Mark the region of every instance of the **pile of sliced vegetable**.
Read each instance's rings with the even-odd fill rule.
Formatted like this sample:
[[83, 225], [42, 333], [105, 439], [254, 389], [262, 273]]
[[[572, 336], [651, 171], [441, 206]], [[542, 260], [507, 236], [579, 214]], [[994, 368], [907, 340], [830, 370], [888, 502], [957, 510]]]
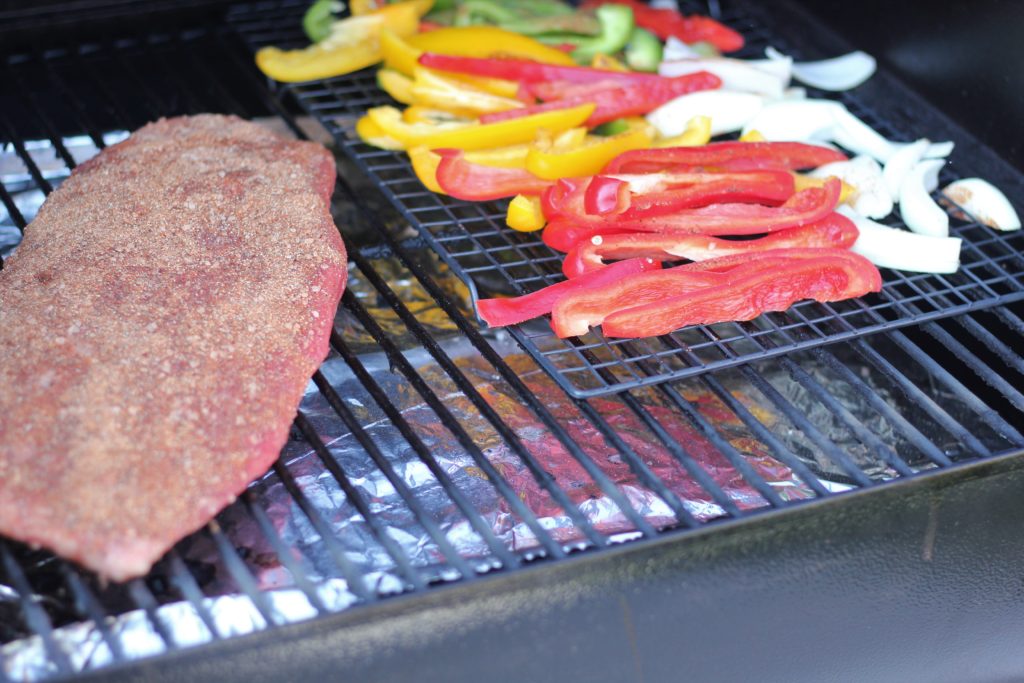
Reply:
[[[556, 0], [407, 0], [391, 3], [354, 0], [349, 18], [337, 18], [341, 3], [317, 0], [305, 16], [304, 27], [313, 44], [303, 50], [262, 49], [256, 63], [267, 75], [281, 81], [305, 81], [344, 74], [381, 62], [377, 84], [402, 106], [372, 107], [357, 123], [356, 132], [367, 144], [407, 152], [418, 177], [429, 190], [472, 202], [511, 198], [506, 221], [514, 231], [542, 230], [543, 243], [564, 253], [564, 281], [521, 297], [479, 300], [478, 315], [493, 327], [514, 324], [548, 314], [558, 337], [578, 336], [599, 325], [610, 338], [661, 335], [688, 325], [747, 320], [806, 299], [829, 303], [880, 290], [878, 266], [922, 272], [950, 273], [959, 268], [960, 238], [949, 237], [949, 215], [931, 199], [952, 143], [889, 141], [835, 100], [809, 98], [792, 80], [826, 91], [857, 87], [874, 73], [875, 61], [862, 52], [820, 62], [799, 63], [769, 47], [763, 60], [740, 60], [721, 55], [743, 47], [743, 36], [713, 20], [629, 0], [589, 0], [577, 8]], [[1004, 195], [987, 182], [973, 177], [947, 185], [942, 195], [970, 217], [998, 230], [1020, 229], [1020, 221]], [[876, 223], [897, 207], [908, 231]], [[739, 140], [711, 141], [712, 136], [738, 134]]]

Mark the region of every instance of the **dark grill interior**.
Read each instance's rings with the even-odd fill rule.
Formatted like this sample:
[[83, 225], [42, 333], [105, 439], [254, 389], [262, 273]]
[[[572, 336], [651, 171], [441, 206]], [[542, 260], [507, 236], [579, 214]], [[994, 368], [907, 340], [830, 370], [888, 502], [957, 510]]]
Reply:
[[[0, 540], [0, 672], [11, 680], [61, 675], [194, 646], [343, 610], [372, 612], [376, 603], [542, 563], [568, 562], [628, 540], [651, 541], [877, 486], [1024, 449], [1024, 382], [1021, 236], [953, 222], [965, 242], [963, 269], [955, 276], [915, 276], [886, 271], [884, 294], [861, 303], [804, 306], [748, 325], [730, 325], [640, 342], [557, 342], [542, 325], [495, 334], [479, 327], [470, 302], [478, 293], [525, 290], [557, 277], [558, 261], [536, 239], [503, 229], [501, 205], [469, 205], [425, 193], [400, 156], [366, 147], [348, 137], [356, 112], [385, 100], [367, 73], [314, 85], [274, 89], [252, 66], [251, 47], [262, 42], [296, 43], [303, 2], [235, 6], [220, 20], [4, 53], [0, 87], [0, 217], [0, 244], [8, 255], [41, 199], [82, 159], [156, 117], [213, 111], [268, 118], [300, 135], [321, 135], [322, 122], [342, 152], [334, 208], [355, 268], [335, 323], [331, 355], [313, 380], [280, 461], [201, 533], [182, 541], [146, 578], [111, 586], [48, 553]], [[769, 42], [802, 57], [779, 20], [745, 13], [724, 17], [744, 30], [755, 51]], [[854, 112], [893, 138], [945, 135], [874, 111], [869, 91], [846, 100]], [[960, 144], [948, 180], [991, 162]]]

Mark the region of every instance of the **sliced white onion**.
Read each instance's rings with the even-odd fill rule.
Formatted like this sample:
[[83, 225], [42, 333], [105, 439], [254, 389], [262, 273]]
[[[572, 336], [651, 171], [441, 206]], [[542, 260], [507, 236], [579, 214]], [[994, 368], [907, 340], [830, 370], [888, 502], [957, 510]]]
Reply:
[[780, 98], [789, 80], [788, 72], [781, 77], [775, 73], [763, 70], [749, 62], [728, 58], [721, 57], [696, 59], [666, 60], [659, 65], [659, 75], [673, 77], [685, 75], [700, 71], [707, 71], [721, 78], [723, 90], [755, 93], [774, 99]]
[[812, 176], [821, 178], [835, 176], [854, 187], [853, 191], [845, 202], [859, 214], [869, 218], [883, 218], [893, 211], [893, 201], [884, 183], [882, 169], [873, 158], [861, 155], [848, 161], [834, 162], [820, 167], [812, 172]]
[[952, 141], [945, 141], [943, 142], [931, 143], [925, 153], [923, 158], [928, 159], [946, 158], [951, 154], [955, 146]]
[[699, 58], [701, 55], [687, 44], [674, 36], [670, 36], [666, 41], [663, 50], [662, 59], [665, 61], [671, 61], [692, 58]]
[[975, 220], [990, 227], [1005, 231], [1021, 229], [1021, 220], [1007, 198], [998, 188], [980, 178], [968, 178], [953, 182], [942, 190], [943, 194], [956, 204]]
[[927, 139], [923, 138], [899, 148], [891, 155], [884, 168], [883, 177], [887, 188], [893, 201], [898, 201], [901, 186], [904, 179], [910, 171], [923, 157], [930, 145]]
[[[842, 91], [854, 88], [866, 81], [873, 75], [876, 69], [876, 60], [866, 52], [856, 51], [835, 58], [809, 62], [796, 62], [792, 64], [792, 78], [815, 88], [831, 91]], [[772, 59], [781, 59], [787, 57], [773, 47], [768, 47], [765, 54]]]
[[792, 69], [794, 64], [792, 58], [781, 54], [780, 56], [757, 60], [743, 60], [744, 63], [758, 69], [775, 75], [778, 79], [788, 83], [792, 77]]
[[783, 100], [803, 100], [807, 99], [807, 92], [805, 88], [801, 87], [789, 87], [783, 92], [782, 97]]
[[899, 197], [900, 213], [904, 222], [910, 230], [922, 234], [946, 237], [949, 231], [949, 215], [937, 205], [929, 194], [938, 187], [938, 174], [945, 164], [945, 160], [925, 160], [917, 163], [906, 176], [901, 185]]
[[695, 116], [706, 116], [712, 119], [712, 135], [716, 135], [738, 131], [762, 109], [764, 98], [756, 94], [716, 90], [711, 90], [684, 95], [668, 102], [647, 115], [647, 121], [656, 128], [663, 137], [671, 137], [681, 134], [685, 129], [688, 122]]
[[793, 141], [832, 140], [834, 133], [836, 116], [834, 110], [843, 106], [835, 101], [820, 100], [784, 100], [765, 104], [755, 116], [744, 127], [743, 134], [755, 128], [769, 141]]
[[943, 273], [954, 273], [958, 268], [962, 239], [954, 237], [939, 237], [917, 234], [883, 225], [862, 216], [848, 207], [840, 206], [837, 211], [851, 219], [859, 230], [859, 235], [851, 250], [865, 257], [877, 266], [916, 272]]
[[768, 140], [803, 141], [832, 141], [846, 148], [855, 154], [866, 154], [884, 163], [904, 144], [891, 142], [847, 110], [843, 104], [830, 100], [816, 99], [774, 101], [766, 104], [754, 119], [747, 123], [744, 133], [756, 128]]

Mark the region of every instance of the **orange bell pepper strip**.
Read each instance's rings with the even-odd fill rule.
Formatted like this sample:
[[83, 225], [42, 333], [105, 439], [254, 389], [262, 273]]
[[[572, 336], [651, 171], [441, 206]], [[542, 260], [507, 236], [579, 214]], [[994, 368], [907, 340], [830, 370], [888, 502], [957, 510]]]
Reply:
[[412, 35], [417, 31], [420, 19], [432, 6], [434, 0], [405, 0], [359, 16], [353, 16], [333, 23], [327, 38], [304, 49], [285, 51], [273, 46], [261, 48], [256, 55], [256, 64], [264, 74], [280, 82], [299, 82], [331, 77], [353, 72], [381, 61], [380, 33], [386, 27], [397, 36]]
[[587, 104], [577, 107], [547, 112], [489, 124], [452, 122], [434, 125], [424, 124], [410, 124], [404, 121], [400, 110], [389, 106], [371, 108], [367, 113], [371, 121], [386, 135], [409, 147], [423, 145], [433, 148], [450, 148], [468, 150], [476, 150], [499, 146], [530, 142], [535, 138], [539, 130], [561, 131], [581, 125], [593, 113], [594, 105]]

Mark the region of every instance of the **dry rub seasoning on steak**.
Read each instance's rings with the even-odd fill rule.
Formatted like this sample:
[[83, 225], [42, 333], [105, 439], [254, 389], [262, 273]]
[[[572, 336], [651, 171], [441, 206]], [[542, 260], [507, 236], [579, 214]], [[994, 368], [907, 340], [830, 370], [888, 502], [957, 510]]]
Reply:
[[336, 170], [330, 153], [318, 144], [287, 140], [234, 116], [204, 115], [157, 121], [80, 166], [45, 202], [0, 276], [0, 534], [49, 548], [116, 581], [142, 575], [179, 539], [202, 526], [266, 470], [278, 455], [309, 378], [326, 354], [333, 317], [346, 280], [346, 255], [328, 208]]

